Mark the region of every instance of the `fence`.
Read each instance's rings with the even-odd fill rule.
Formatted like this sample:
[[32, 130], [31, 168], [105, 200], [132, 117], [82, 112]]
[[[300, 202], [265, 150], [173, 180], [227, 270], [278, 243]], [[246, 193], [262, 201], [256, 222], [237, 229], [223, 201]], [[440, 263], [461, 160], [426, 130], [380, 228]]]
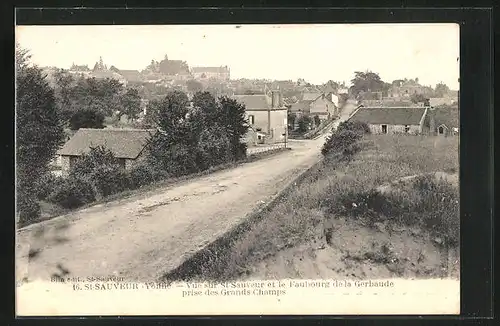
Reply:
[[285, 148], [285, 143], [275, 143], [277, 144], [272, 144], [260, 145], [254, 146], [247, 148], [247, 156], [255, 155], [257, 154], [274, 151], [279, 150]]

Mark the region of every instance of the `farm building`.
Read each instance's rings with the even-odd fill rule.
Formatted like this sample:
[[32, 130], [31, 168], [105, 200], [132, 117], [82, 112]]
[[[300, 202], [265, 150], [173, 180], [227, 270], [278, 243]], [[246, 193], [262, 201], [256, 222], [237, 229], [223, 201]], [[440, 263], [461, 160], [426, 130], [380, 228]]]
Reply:
[[431, 134], [442, 136], [457, 135], [459, 132], [459, 111], [458, 106], [444, 106], [440, 107], [432, 107], [429, 109], [425, 123], [425, 126], [429, 128]]
[[428, 108], [426, 107], [366, 107], [360, 106], [351, 116], [348, 120], [367, 123], [370, 128], [371, 133], [376, 134], [395, 134], [399, 133], [414, 134], [420, 134], [426, 131], [424, 123]]
[[67, 175], [70, 169], [81, 156], [89, 152], [92, 147], [103, 146], [112, 151], [119, 161], [121, 166], [125, 169], [130, 168], [133, 164], [141, 159], [150, 137], [157, 130], [133, 129], [93, 129], [81, 128], [72, 136], [58, 152], [61, 157], [61, 165], [62, 175]]
[[246, 111], [246, 117], [252, 130], [256, 132], [262, 138], [258, 140], [267, 143], [271, 143], [284, 142], [287, 130], [287, 114], [288, 110], [285, 106], [284, 107], [280, 92], [275, 91], [269, 96], [265, 94], [251, 95], [234, 95], [233, 98], [239, 102], [245, 105]]

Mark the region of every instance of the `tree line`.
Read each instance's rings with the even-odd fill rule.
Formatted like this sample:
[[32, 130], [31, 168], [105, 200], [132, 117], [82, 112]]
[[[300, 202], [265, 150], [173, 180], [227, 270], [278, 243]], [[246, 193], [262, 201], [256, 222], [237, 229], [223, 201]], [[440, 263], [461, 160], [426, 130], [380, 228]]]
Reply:
[[[396, 87], [400, 87], [407, 83], [419, 84], [418, 78], [412, 79], [401, 79], [395, 80], [390, 83], [385, 82], [380, 78], [379, 74], [371, 71], [355, 71], [354, 77], [351, 81], [352, 85], [349, 90], [352, 97], [361, 100], [361, 99], [368, 100], [378, 99], [377, 93], [382, 93], [382, 96], [387, 96], [391, 88]], [[425, 93], [410, 94], [411, 101], [415, 103], [424, 102], [432, 97], [442, 97], [450, 92], [450, 88], [444, 83], [438, 83], [434, 89], [431, 87], [425, 87]]]

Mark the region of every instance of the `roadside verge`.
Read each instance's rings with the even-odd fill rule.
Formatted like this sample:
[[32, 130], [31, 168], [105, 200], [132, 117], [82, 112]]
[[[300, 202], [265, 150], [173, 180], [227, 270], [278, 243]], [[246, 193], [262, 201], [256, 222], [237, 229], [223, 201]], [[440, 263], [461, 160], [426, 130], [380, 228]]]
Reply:
[[169, 271], [164, 272], [159, 281], [165, 282], [186, 281], [193, 279], [203, 279], [204, 272], [209, 269], [213, 270], [224, 269], [224, 267], [220, 260], [231, 247], [232, 244], [242, 235], [251, 229], [253, 225], [257, 222], [278, 204], [284, 198], [293, 190], [295, 185], [301, 183], [321, 162], [320, 158], [305, 170], [298, 173], [287, 182], [281, 191], [270, 197], [266, 204], [259, 207], [251, 213], [247, 215], [243, 222], [234, 227], [220, 237], [215, 240], [189, 257], [179, 266]]

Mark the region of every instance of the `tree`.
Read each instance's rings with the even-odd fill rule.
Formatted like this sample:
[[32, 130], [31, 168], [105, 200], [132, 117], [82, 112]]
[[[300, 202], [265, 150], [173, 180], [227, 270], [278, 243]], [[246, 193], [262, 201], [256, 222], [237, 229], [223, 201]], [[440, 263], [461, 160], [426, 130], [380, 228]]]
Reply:
[[325, 87], [327, 87], [331, 89], [332, 91], [336, 92], [338, 90], [339, 86], [340, 85], [336, 82], [332, 80], [329, 80], [325, 85]]
[[199, 82], [195, 80], [189, 80], [186, 82], [187, 90], [190, 92], [199, 92], [203, 90], [203, 85]]
[[311, 123], [311, 118], [308, 116], [301, 116], [298, 121], [298, 128], [297, 130], [302, 133], [304, 133], [308, 131]]
[[71, 131], [72, 130], [77, 130], [81, 128], [85, 128], [102, 129], [105, 127], [104, 122], [104, 117], [102, 113], [91, 109], [86, 109], [84, 108], [73, 113], [69, 121]]
[[435, 96], [438, 97], [442, 97], [447, 94], [450, 90], [448, 86], [446, 84], [442, 83], [438, 83], [435, 88]]
[[56, 87], [54, 89], [55, 96], [64, 120], [69, 120], [70, 116], [78, 109], [75, 105], [75, 95], [73, 90], [76, 82], [75, 78], [71, 75], [62, 69], [58, 69], [58, 71], [54, 74], [54, 78]]
[[363, 72], [357, 71], [356, 70], [354, 79], [351, 80], [352, 85], [351, 90], [352, 94], [356, 97], [362, 92], [378, 92], [382, 91], [384, 86], [384, 82], [380, 78], [378, 74], [370, 71]]
[[188, 99], [185, 93], [179, 91], [175, 91], [170, 93], [160, 100], [153, 100], [148, 106], [148, 115], [152, 125], [159, 129], [160, 132], [155, 134], [150, 140], [150, 159], [167, 171], [182, 174], [188, 172], [192, 172], [196, 166], [192, 153], [189, 149], [189, 145], [192, 141], [192, 136], [189, 132], [187, 118], [189, 112], [188, 105]]
[[411, 102], [416, 104], [417, 103], [421, 102], [425, 103], [429, 100], [422, 94], [412, 94], [410, 98]]
[[120, 116], [126, 114], [129, 118], [133, 118], [133, 119], [137, 118], [141, 111], [141, 98], [138, 89], [134, 88], [130, 88], [122, 95], [121, 100], [122, 107], [120, 111]]
[[64, 140], [64, 131], [59, 110], [57, 106], [53, 90], [48, 84], [39, 68], [29, 64], [29, 53], [19, 47], [16, 52], [16, 135], [17, 159], [16, 163], [20, 185], [25, 183], [30, 184], [47, 170], [48, 164], [53, 158], [57, 150]]
[[30, 65], [30, 56], [28, 51], [16, 44], [16, 109], [16, 177], [17, 211], [20, 216], [20, 223], [35, 219], [39, 216], [40, 211], [33, 185], [37, 182], [38, 178], [48, 172], [48, 164], [54, 157], [57, 150], [64, 140], [64, 132], [59, 110], [56, 104], [54, 93], [42, 74], [42, 72], [38, 67]]
[[244, 158], [246, 155], [246, 144], [242, 142], [242, 139], [248, 131], [249, 126], [245, 116], [245, 106], [234, 99], [225, 96], [223, 96], [218, 99], [218, 105], [219, 111], [217, 123], [221, 126], [228, 136], [231, 145], [233, 160], [238, 160]]
[[319, 116], [317, 115], [315, 115], [314, 118], [314, 124], [317, 126], [319, 126], [321, 122], [321, 120]]
[[295, 127], [296, 114], [292, 112], [288, 112], [287, 117], [288, 124], [288, 128], [291, 130], [293, 130]]

